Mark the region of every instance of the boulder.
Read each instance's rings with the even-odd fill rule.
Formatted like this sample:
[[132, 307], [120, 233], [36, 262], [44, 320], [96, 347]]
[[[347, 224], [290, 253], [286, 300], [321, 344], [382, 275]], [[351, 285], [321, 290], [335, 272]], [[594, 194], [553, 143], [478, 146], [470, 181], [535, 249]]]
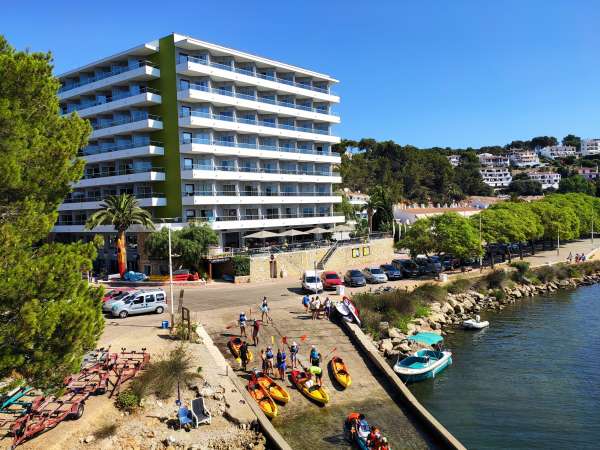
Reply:
[[379, 350], [383, 352], [386, 354], [393, 350], [393, 344], [391, 339], [387, 338], [382, 340], [381, 339], [379, 346]]
[[438, 302], [434, 302], [429, 305], [430, 310], [436, 312], [441, 312], [441, 304]]
[[379, 331], [383, 337], [388, 335], [389, 326], [389, 322], [385, 321], [383, 321], [379, 323]]
[[413, 323], [409, 323], [407, 326], [407, 335], [410, 336], [420, 331], [420, 326]]
[[458, 304], [454, 306], [454, 311], [458, 314], [462, 314], [464, 313], [464, 309], [462, 305], [463, 304]]
[[444, 314], [438, 313], [431, 313], [428, 318], [430, 323], [435, 324], [433, 323], [446, 324], [446, 318]]
[[403, 343], [403, 339], [399, 338], [391, 338], [392, 342], [392, 343], [394, 346], [394, 347], [398, 346], [402, 341]]
[[448, 302], [449, 303], [444, 303], [441, 308], [441, 312], [445, 314], [452, 313], [454, 312], [453, 306]]
[[407, 336], [398, 329], [399, 328], [391, 327], [393, 328], [389, 328], [388, 333], [390, 338], [395, 339], [393, 338], [403, 339]]
[[458, 305], [460, 304], [458, 300], [454, 299], [448, 299], [448, 303], [450, 304], [452, 308], [454, 308]]

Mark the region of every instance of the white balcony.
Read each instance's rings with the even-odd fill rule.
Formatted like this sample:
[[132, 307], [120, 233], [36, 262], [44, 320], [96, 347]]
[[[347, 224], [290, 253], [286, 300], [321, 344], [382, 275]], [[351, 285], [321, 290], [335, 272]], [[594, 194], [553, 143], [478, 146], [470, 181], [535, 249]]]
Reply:
[[283, 195], [275, 195], [271, 196], [263, 195], [229, 195], [221, 195], [217, 193], [214, 195], [191, 195], [182, 197], [182, 203], [184, 206], [205, 205], [257, 205], [280, 204], [316, 204], [320, 203], [331, 204], [341, 202], [341, 196], [325, 195], [314, 195], [308, 194], [304, 195], [300, 194], [295, 196]]
[[161, 97], [158, 93], [148, 91], [133, 95], [132, 95], [103, 103], [92, 106], [79, 109], [76, 111], [80, 117], [85, 118], [100, 114], [104, 114], [114, 110], [123, 109], [134, 107], [140, 107], [157, 105], [161, 103]]
[[81, 156], [87, 163], [95, 163], [140, 157], [159, 156], [164, 156], [164, 146], [151, 144], [149, 145], [128, 148], [124, 148], [121, 150], [112, 150], [102, 149], [103, 151], [97, 153]]
[[129, 134], [135, 132], [149, 132], [163, 129], [163, 124], [161, 118], [154, 116], [149, 116], [145, 118], [135, 119], [130, 119], [125, 121], [115, 122], [106, 127], [94, 129], [89, 139], [96, 139], [121, 134]]
[[304, 226], [308, 226], [326, 224], [345, 223], [345, 216], [315, 216], [313, 217], [274, 218], [268, 218], [264, 217], [253, 220], [218, 220], [209, 222], [211, 227], [217, 231], [224, 231], [244, 229], [255, 229], [283, 227]]
[[176, 67], [177, 73], [189, 76], [209, 76], [215, 80], [224, 81], [233, 81], [242, 84], [258, 86], [270, 90], [309, 97], [323, 101], [335, 103], [341, 102], [339, 96], [307, 88], [300, 87], [300, 84], [289, 84], [283, 80], [269, 79], [263, 78], [242, 69], [231, 70], [215, 64], [209, 65], [198, 58], [193, 58], [189, 57], [188, 61], [180, 62]]
[[82, 188], [100, 186], [118, 184], [133, 183], [157, 181], [165, 181], [165, 173], [161, 171], [157, 171], [156, 169], [125, 174], [117, 174], [109, 176], [99, 176], [92, 178], [84, 178], [73, 184], [73, 188]]
[[260, 124], [257, 120], [255, 124], [242, 122], [239, 118], [237, 121], [220, 119], [214, 115], [207, 117], [199, 115], [179, 117], [179, 126], [185, 128], [210, 128], [222, 131], [232, 131], [249, 134], [254, 134], [284, 138], [310, 141], [323, 142], [334, 144], [341, 141], [340, 137], [333, 136], [329, 134], [324, 134], [316, 132], [298, 131], [298, 128], [290, 129], [278, 127], [274, 125], [270, 126]]
[[138, 81], [155, 79], [160, 77], [160, 72], [159, 68], [153, 66], [148, 63], [142, 63], [141, 65], [110, 76], [66, 90], [64, 89], [58, 93], [59, 100], [65, 100], [83, 95], [97, 90], [104, 89], [114, 84], [134, 81]]
[[321, 152], [270, 146], [257, 146], [255, 149], [243, 144], [229, 145], [219, 145], [218, 141], [209, 142], [201, 140], [195, 143], [193, 139], [191, 143], [185, 143], [180, 145], [180, 153], [191, 154], [209, 154], [219, 156], [231, 156], [270, 159], [286, 160], [340, 164], [342, 158], [336, 153], [332, 153], [328, 154]]
[[240, 171], [218, 170], [218, 168], [209, 168], [205, 169], [195, 168], [197, 169], [182, 170], [181, 175], [181, 179], [186, 180], [213, 180], [236, 181], [253, 181], [276, 182], [322, 183], [329, 183], [338, 184], [342, 182], [341, 176], [337, 173], [333, 172], [327, 174], [319, 175], [317, 171], [313, 174], [304, 174], [299, 172], [291, 173], [286, 173], [282, 171], [263, 172], [259, 171]]
[[322, 121], [333, 123], [340, 123], [340, 117], [334, 115], [321, 112], [313, 108], [301, 107], [288, 103], [272, 101], [266, 102], [244, 94], [235, 93], [231, 93], [225, 90], [207, 88], [203, 86], [193, 87], [188, 89], [178, 91], [178, 100], [192, 103], [199, 102], [207, 102], [221, 106], [231, 106], [239, 109], [254, 110], [261, 112], [302, 118], [304, 119]]
[[[58, 209], [59, 211], [82, 210], [96, 210], [100, 208], [101, 201], [85, 201], [83, 202], [70, 202], [61, 204]], [[157, 197], [139, 198], [138, 196], [138, 204], [143, 207], [152, 207], [167, 206], [166, 198], [155, 196]]]

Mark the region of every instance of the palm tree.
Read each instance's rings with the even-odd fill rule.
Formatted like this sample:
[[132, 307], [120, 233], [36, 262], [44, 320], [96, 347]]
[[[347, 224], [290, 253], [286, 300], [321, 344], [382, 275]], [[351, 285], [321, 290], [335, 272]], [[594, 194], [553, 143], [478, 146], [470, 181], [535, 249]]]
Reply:
[[119, 196], [108, 196], [101, 204], [101, 209], [97, 211], [89, 217], [85, 225], [86, 229], [91, 230], [100, 225], [113, 225], [117, 233], [117, 259], [120, 276], [123, 277], [126, 270], [127, 264], [125, 238], [125, 234], [128, 228], [134, 224], [140, 224], [149, 229], [154, 229], [154, 225], [150, 213], [140, 207], [136, 198], [130, 194], [122, 194]]

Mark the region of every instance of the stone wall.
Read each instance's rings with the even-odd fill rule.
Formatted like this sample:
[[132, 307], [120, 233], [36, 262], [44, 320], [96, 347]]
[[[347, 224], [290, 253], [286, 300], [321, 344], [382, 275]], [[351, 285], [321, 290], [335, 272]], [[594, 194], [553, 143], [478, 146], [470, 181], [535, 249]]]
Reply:
[[[250, 265], [250, 282], [265, 281], [271, 279], [271, 265], [275, 264], [277, 277], [287, 277], [300, 278], [305, 270], [313, 269], [315, 263], [320, 261], [329, 248], [317, 249], [275, 254], [271, 263], [271, 256], [259, 257], [252, 257]], [[393, 238], [376, 239], [366, 243], [343, 246], [338, 247], [334, 254], [330, 257], [325, 266], [324, 270], [344, 271], [350, 268], [362, 268], [371, 264], [384, 261], [389, 262], [394, 257]]]

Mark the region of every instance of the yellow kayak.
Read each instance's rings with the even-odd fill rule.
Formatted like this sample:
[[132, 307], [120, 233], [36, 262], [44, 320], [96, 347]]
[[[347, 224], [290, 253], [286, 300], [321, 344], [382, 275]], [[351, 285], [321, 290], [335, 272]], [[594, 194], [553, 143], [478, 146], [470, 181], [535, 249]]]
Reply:
[[256, 401], [261, 409], [267, 417], [271, 418], [276, 417], [278, 413], [278, 409], [277, 405], [269, 395], [265, 389], [258, 383], [251, 381], [247, 384], [247, 389], [250, 394]]
[[331, 368], [334, 375], [339, 384], [345, 388], [349, 387], [352, 381], [351, 376], [344, 361], [340, 357], [334, 356], [330, 362]]
[[[231, 337], [228, 344], [231, 352], [235, 358], [239, 358], [240, 355], [239, 350], [242, 344], [242, 340], [238, 337]], [[252, 351], [248, 348], [248, 360], [251, 361], [253, 360], [253, 355]]]
[[283, 387], [278, 384], [271, 378], [261, 372], [257, 372], [255, 376], [255, 380], [266, 390], [270, 397], [279, 402], [286, 404], [290, 398], [288, 393]]
[[324, 405], [329, 402], [329, 395], [325, 389], [315, 384], [309, 387], [308, 388], [305, 384], [309, 377], [305, 372], [295, 370], [291, 372], [291, 378], [297, 389], [310, 399], [314, 401]]

